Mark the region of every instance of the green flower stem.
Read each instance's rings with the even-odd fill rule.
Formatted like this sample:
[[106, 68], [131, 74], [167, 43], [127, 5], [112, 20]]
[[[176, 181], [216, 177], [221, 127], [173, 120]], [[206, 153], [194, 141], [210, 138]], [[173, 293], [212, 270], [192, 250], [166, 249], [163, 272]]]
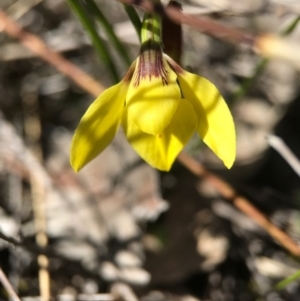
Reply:
[[144, 18], [142, 23], [141, 36], [141, 42], [142, 44], [149, 40], [152, 40], [158, 43], [161, 43], [161, 20], [160, 16], [154, 13], [145, 13]]
[[124, 46], [120, 41], [112, 28], [112, 26], [108, 21], [97, 5], [94, 1], [95, 0], [85, 0], [87, 7], [91, 13], [93, 13], [96, 19], [101, 25], [106, 32], [107, 35], [110, 40], [115, 48], [119, 53], [127, 67], [131, 65], [132, 61], [129, 56]]
[[134, 7], [133, 7], [129, 5], [125, 4], [123, 5], [126, 12], [136, 31], [138, 36], [139, 40], [141, 40], [141, 33], [142, 23], [139, 16], [136, 11]]
[[[267, 65], [269, 61], [267, 58], [264, 58], [260, 60], [256, 66], [254, 71], [250, 77], [244, 80], [238, 89], [232, 93], [231, 97], [228, 98], [232, 101], [230, 102], [232, 102], [244, 97], [251, 87], [254, 84], [258, 77], [263, 71]], [[300, 17], [296, 17], [283, 31], [281, 34], [282, 36], [286, 36], [293, 32], [300, 20]]]
[[85, 9], [78, 0], [67, 0], [67, 2], [78, 18], [89, 35], [94, 45], [94, 46], [100, 57], [102, 62], [104, 63], [111, 74], [112, 78], [113, 78], [114, 82], [119, 82], [119, 76], [116, 67], [108, 50], [105, 44], [98, 34], [95, 28], [94, 24], [91, 20]]
[[300, 270], [298, 271], [292, 275], [283, 280], [278, 283], [275, 287], [276, 290], [281, 290], [285, 288], [286, 286], [300, 278]]

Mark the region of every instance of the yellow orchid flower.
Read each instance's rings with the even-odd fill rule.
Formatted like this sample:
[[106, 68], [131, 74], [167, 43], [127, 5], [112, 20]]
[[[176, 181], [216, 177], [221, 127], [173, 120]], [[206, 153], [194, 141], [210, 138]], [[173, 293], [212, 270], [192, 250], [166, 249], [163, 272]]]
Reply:
[[129, 69], [122, 81], [104, 91], [91, 105], [82, 118], [76, 130], [72, 141], [71, 154], [71, 164], [74, 170], [78, 171], [97, 156], [111, 143], [121, 124], [128, 141], [134, 149], [147, 163], [156, 168], [164, 171], [168, 171], [179, 153], [187, 143], [196, 130], [203, 141], [223, 162], [227, 169], [231, 167], [235, 159], [235, 132], [233, 120], [226, 103], [215, 86], [205, 78], [188, 72], [182, 68], [162, 51], [160, 36], [160, 18], [146, 13], [142, 28], [142, 44], [139, 56]]

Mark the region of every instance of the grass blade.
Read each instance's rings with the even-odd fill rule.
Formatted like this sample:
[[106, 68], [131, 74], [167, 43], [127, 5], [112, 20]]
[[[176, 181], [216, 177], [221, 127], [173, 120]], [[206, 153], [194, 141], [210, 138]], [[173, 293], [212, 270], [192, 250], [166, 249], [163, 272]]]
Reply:
[[75, 14], [78, 18], [89, 35], [92, 41], [94, 46], [102, 61], [106, 66], [109, 71], [114, 82], [119, 82], [119, 76], [115, 65], [113, 61], [109, 51], [104, 42], [98, 34], [93, 22], [83, 6], [81, 4], [79, 0], [67, 0], [67, 2]]
[[95, 0], [85, 0], [85, 2], [89, 11], [94, 15], [96, 19], [106, 32], [107, 36], [110, 40], [115, 48], [118, 52], [122, 58], [126, 66], [129, 67], [132, 62], [132, 61], [129, 56], [127, 51], [124, 46], [118, 38], [115, 33], [112, 27], [112, 26], [106, 18], [105, 16], [94, 1]]
[[123, 5], [126, 12], [136, 31], [138, 36], [139, 40], [141, 40], [141, 36], [140, 38], [142, 24], [139, 16], [136, 11], [134, 7], [126, 4]]
[[291, 283], [295, 281], [300, 278], [300, 271], [297, 271], [297, 272], [290, 276], [279, 282], [275, 287], [276, 290], [281, 290], [283, 289]]

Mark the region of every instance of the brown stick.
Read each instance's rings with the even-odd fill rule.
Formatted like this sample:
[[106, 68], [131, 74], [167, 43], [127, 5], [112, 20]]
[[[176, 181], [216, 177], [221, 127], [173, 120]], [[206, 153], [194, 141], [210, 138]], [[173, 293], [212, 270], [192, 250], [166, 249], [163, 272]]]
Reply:
[[[198, 162], [191, 157], [184, 153], [181, 153], [177, 159], [189, 170], [196, 175], [205, 177], [218, 191], [223, 197], [231, 201], [239, 209], [254, 220], [285, 248], [295, 256], [300, 256], [300, 249], [296, 243], [285, 233], [273, 224], [257, 209], [244, 197], [237, 195], [236, 191], [228, 184], [210, 172], [209, 172]], [[31, 34], [29, 34], [23, 30], [10, 19], [0, 9], [0, 27], [10, 35], [20, 40], [21, 43], [33, 51], [42, 58], [57, 68], [75, 82], [79, 86], [96, 97], [104, 88], [87, 74], [82, 71], [77, 67], [56, 53], [48, 49], [46, 45], [38, 38]], [[127, 3], [131, 4], [133, 2], [124, 0], [123, 3]], [[58, 57], [60, 65], [58, 67], [56, 57]], [[83, 74], [83, 79], [81, 78], [81, 74]], [[38, 50], [34, 48], [38, 46]], [[54, 55], [54, 59], [50, 57]], [[147, 1], [146, 2], [151, 4], [151, 2]], [[17, 28], [19, 30], [12, 30]]]
[[197, 161], [185, 153], [181, 153], [178, 157], [178, 160], [190, 171], [197, 176], [203, 177], [226, 199], [231, 202], [241, 211], [250, 217], [254, 220], [285, 248], [291, 252], [294, 256], [300, 256], [300, 249], [298, 245], [283, 231], [276, 226], [264, 215], [256, 208], [244, 197], [238, 195], [234, 188], [224, 181], [212, 173], [208, 171]]
[[[22, 101], [24, 112], [24, 134], [26, 139], [30, 142], [28, 148], [42, 164], [43, 157], [42, 154], [42, 148], [40, 144], [42, 128], [39, 113], [39, 105], [37, 89], [33, 90], [33, 89], [29, 92], [25, 88], [21, 96], [22, 96]], [[46, 211], [46, 195], [47, 193], [42, 181], [39, 179], [40, 174], [35, 173], [34, 169], [31, 169], [30, 181], [32, 204], [37, 245], [42, 248], [46, 247], [48, 243]], [[45, 254], [39, 254], [37, 260], [39, 267], [39, 283], [41, 299], [43, 301], [49, 301], [51, 297], [50, 288], [49, 259]]]
[[41, 39], [34, 35], [30, 33], [25, 31], [15, 22], [9, 17], [0, 9], [0, 32], [4, 31], [12, 37], [16, 38], [21, 44], [33, 52], [38, 56], [56, 68], [65, 75], [71, 78], [78, 86], [82, 88], [86, 91], [93, 95], [98, 95], [105, 89], [102, 85], [73, 64], [65, 59], [59, 54], [50, 49]]
[[171, 6], [164, 6], [158, 3], [154, 2], [150, 0], [116, 0], [124, 4], [131, 5], [136, 5], [146, 11], [151, 12], [156, 12], [162, 15], [166, 14], [167, 16], [175, 22], [181, 24], [186, 24], [200, 31], [212, 36], [220, 39], [224, 39], [232, 43], [248, 45], [248, 46], [253, 47], [255, 40], [255, 36], [246, 32], [242, 30], [236, 29], [203, 17], [189, 15], [185, 14], [181, 11]]
[[9, 296], [10, 296], [13, 301], [21, 301], [20, 299], [14, 290], [11, 284], [4, 273], [2, 269], [0, 267], [0, 281], [7, 292]]
[[171, 6], [164, 7], [162, 4], [148, 0], [116, 0], [122, 3], [130, 5], [136, 5], [145, 11], [151, 12], [155, 12], [163, 16], [166, 15], [177, 24], [185, 24], [197, 30], [213, 37], [227, 41], [236, 45], [242, 45], [247, 47], [262, 56], [269, 58], [274, 58], [284, 60], [291, 63], [296, 68], [300, 71], [300, 59], [298, 54], [300, 53], [300, 44], [296, 41], [291, 41], [279, 36], [268, 34], [258, 35], [254, 35], [240, 29], [234, 28], [207, 18], [185, 14], [181, 11]]

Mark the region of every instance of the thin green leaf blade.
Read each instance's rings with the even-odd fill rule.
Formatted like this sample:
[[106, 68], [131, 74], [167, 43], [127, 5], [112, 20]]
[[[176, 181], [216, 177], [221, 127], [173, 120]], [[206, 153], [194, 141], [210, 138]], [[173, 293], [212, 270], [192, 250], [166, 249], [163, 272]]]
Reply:
[[78, 18], [89, 35], [97, 52], [101, 59], [101, 60], [106, 66], [109, 71], [114, 82], [119, 82], [120, 80], [116, 67], [108, 49], [103, 41], [98, 34], [93, 22], [89, 15], [81, 4], [79, 0], [66, 0], [72, 10]]
[[96, 19], [106, 32], [107, 36], [123, 60], [127, 68], [128, 67], [129, 67], [132, 62], [132, 61], [129, 56], [127, 51], [124, 46], [116, 35], [111, 24], [109, 22], [98, 6], [95, 2], [94, 0], [85, 0], [86, 5], [90, 12], [94, 15]]
[[141, 40], [141, 33], [142, 23], [139, 16], [136, 11], [134, 7], [130, 5], [125, 4], [123, 5], [126, 12], [136, 31], [138, 36], [139, 40]]

